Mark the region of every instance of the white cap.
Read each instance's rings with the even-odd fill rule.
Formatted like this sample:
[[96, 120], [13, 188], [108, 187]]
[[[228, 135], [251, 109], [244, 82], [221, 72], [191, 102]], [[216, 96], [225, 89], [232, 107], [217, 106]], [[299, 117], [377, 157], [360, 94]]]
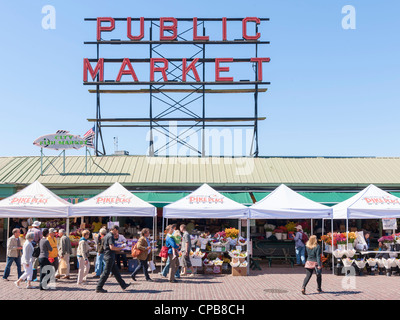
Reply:
[[40, 223], [42, 222], [37, 221], [33, 222], [32, 226], [37, 227], [38, 227], [42, 224]]

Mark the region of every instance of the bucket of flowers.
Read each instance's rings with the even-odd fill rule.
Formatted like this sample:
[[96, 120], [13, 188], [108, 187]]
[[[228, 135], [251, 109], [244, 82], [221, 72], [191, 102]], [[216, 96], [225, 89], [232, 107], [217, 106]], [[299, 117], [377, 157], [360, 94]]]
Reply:
[[239, 235], [239, 230], [235, 228], [226, 228], [225, 230], [226, 236], [229, 241], [229, 244], [232, 246], [236, 246], [237, 242], [237, 239]]
[[292, 222], [288, 222], [285, 226], [287, 230], [288, 238], [288, 239], [293, 240], [294, 240], [294, 235], [296, 231], [296, 223]]
[[277, 227], [273, 232], [274, 234], [277, 239], [278, 240], [282, 240], [283, 238], [283, 231], [281, 227]]
[[376, 263], [377, 265], [376, 259], [372, 258], [370, 258], [366, 260], [367, 271], [369, 275], [375, 275], [375, 269]]
[[363, 275], [363, 270], [366, 264], [365, 260], [363, 259], [361, 260], [355, 260], [356, 268], [358, 272], [358, 275], [361, 276]]
[[383, 275], [384, 273], [385, 266], [383, 261], [382, 258], [380, 259], [376, 259], [379, 270], [379, 275]]
[[266, 237], [267, 239], [272, 236], [274, 229], [275, 231], [276, 226], [271, 224], [265, 224], [264, 227], [266, 233]]
[[[346, 259], [342, 259], [342, 261], [345, 269], [346, 268], [350, 268], [352, 265], [354, 261], [355, 260], [348, 258], [344, 258]], [[347, 271], [345, 274], [347, 275]]]

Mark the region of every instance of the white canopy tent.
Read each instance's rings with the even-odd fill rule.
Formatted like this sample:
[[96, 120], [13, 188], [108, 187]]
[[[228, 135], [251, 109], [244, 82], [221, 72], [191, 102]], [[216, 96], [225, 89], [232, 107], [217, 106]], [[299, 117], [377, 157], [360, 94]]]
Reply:
[[[371, 219], [394, 218], [400, 218], [400, 198], [386, 192], [372, 184], [370, 185], [352, 197], [332, 207], [333, 211], [333, 219], [346, 219], [346, 234], [348, 231], [348, 219]], [[347, 239], [347, 247], [348, 245], [348, 237]]]
[[[157, 228], [156, 219], [157, 214], [156, 207], [137, 197], [119, 183], [115, 182], [114, 184], [104, 191], [97, 195], [89, 199], [72, 206], [71, 209], [70, 217], [106, 216], [113, 217], [119, 216], [126, 217], [153, 217], [153, 237], [155, 242], [156, 228]], [[154, 261], [154, 241], [152, 247], [153, 257]]]
[[89, 199], [74, 205], [71, 208], [70, 217], [93, 216], [125, 216], [156, 217], [156, 207], [137, 197], [119, 183], [115, 182], [114, 184], [104, 191], [97, 195]]
[[282, 183], [281, 185], [264, 198], [250, 207], [250, 218], [253, 219], [321, 219], [332, 218], [332, 209], [329, 207], [313, 201], [305, 197], [294, 191]]
[[386, 192], [372, 184], [352, 197], [332, 207], [333, 211], [333, 219], [369, 219], [392, 218], [400, 218], [400, 198]]
[[203, 219], [207, 218], [214, 219], [248, 219], [248, 209], [247, 207], [228, 198], [218, 192], [206, 184], [204, 184], [187, 196], [175, 202], [168, 205], [163, 208], [163, 214], [164, 218], [198, 219]]
[[68, 218], [70, 208], [72, 207], [72, 204], [61, 198], [42, 185], [39, 181], [35, 181], [24, 189], [11, 196], [0, 201], [0, 218], [18, 218], [16, 217], [26, 218], [30, 217], [35, 218]]
[[0, 201], [0, 218], [8, 218], [7, 232], [9, 232], [10, 217], [11, 218], [68, 218], [69, 211], [72, 205], [49, 190], [38, 181], [36, 181], [15, 194]]
[[[281, 185], [264, 198], [253, 205], [249, 208], [250, 212], [250, 218], [253, 219], [321, 219], [331, 219], [331, 228], [333, 232], [332, 208], [313, 201], [305, 197], [294, 191], [282, 183]], [[333, 262], [333, 256], [332, 258], [332, 264]]]
[[[168, 205], [163, 208], [163, 218], [187, 219], [240, 219], [247, 219], [247, 236], [250, 241], [250, 234], [249, 211], [247, 207], [228, 198], [216, 191], [207, 184], [204, 184], [187, 196], [175, 202]], [[247, 260], [248, 264], [247, 268], [247, 272], [249, 272], [249, 255], [247, 255]], [[163, 220], [163, 230], [164, 228], [164, 219]]]

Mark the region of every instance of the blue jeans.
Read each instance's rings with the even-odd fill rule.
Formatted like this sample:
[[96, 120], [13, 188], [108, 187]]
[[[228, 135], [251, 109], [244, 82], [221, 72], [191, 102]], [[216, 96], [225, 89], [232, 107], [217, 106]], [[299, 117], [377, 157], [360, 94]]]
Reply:
[[[170, 261], [169, 256], [166, 263], [166, 264], [162, 272], [162, 275], [165, 277], [167, 277], [169, 272], [170, 266]], [[180, 278], [180, 268], [178, 268], [175, 275], [175, 278]]]
[[296, 263], [299, 264], [305, 265], [305, 246], [299, 246], [301, 247], [297, 247], [295, 251], [296, 251]]
[[97, 253], [97, 256], [95, 264], [95, 270], [96, 276], [100, 276], [104, 269], [105, 264], [104, 259], [104, 253]]
[[4, 272], [3, 279], [7, 279], [10, 273], [10, 270], [13, 262], [15, 261], [15, 262], [17, 266], [18, 279], [20, 278], [22, 274], [21, 267], [21, 259], [20, 257], [16, 258], [12, 257], [7, 257], [6, 267], [5, 268]]

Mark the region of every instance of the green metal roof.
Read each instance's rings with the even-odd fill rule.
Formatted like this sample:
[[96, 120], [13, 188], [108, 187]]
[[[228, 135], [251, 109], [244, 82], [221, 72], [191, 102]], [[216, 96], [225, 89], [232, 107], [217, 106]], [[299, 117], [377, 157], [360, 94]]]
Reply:
[[192, 190], [203, 183], [207, 183], [218, 190], [232, 191], [237, 190], [271, 190], [283, 183], [292, 188], [306, 191], [330, 189], [349, 188], [349, 191], [360, 190], [371, 183], [383, 188], [390, 188], [396, 191], [400, 190], [400, 158], [321, 158], [317, 157], [289, 158], [276, 157], [266, 158], [222, 158], [122, 156], [106, 156], [89, 158], [87, 165], [88, 171], [85, 175], [85, 156], [65, 156], [65, 174], [63, 174], [63, 157], [45, 157], [44, 162], [45, 173], [41, 176], [41, 157], [35, 157], [0, 157], [0, 184], [24, 186], [38, 180], [47, 187], [54, 188], [105, 188], [117, 181], [125, 186], [139, 189], [145, 187], [168, 190], [173, 187], [178, 191]]

